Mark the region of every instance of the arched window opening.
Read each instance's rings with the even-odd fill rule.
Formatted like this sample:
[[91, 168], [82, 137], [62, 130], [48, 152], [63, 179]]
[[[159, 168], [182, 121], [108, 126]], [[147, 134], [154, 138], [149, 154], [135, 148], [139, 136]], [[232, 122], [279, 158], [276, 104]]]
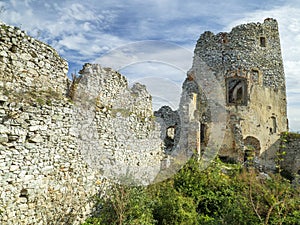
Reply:
[[166, 129], [166, 135], [164, 141], [165, 147], [167, 152], [170, 152], [174, 146], [175, 136], [176, 135], [175, 128], [174, 126], [171, 126]]
[[251, 78], [252, 82], [258, 83], [259, 81], [259, 70], [255, 69], [252, 69], [251, 74]]
[[255, 159], [253, 158], [259, 156], [261, 147], [260, 146], [260, 141], [256, 138], [252, 136], [247, 136], [244, 140], [245, 151], [244, 158], [244, 162]]
[[228, 104], [241, 105], [247, 105], [247, 84], [246, 79], [238, 78], [230, 78], [228, 79], [227, 80], [227, 102]]

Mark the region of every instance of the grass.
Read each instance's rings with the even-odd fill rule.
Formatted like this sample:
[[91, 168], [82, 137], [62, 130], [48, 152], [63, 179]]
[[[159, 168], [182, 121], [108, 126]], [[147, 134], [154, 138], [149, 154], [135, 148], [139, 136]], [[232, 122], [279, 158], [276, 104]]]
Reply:
[[17, 92], [13, 90], [2, 87], [0, 87], [0, 93], [8, 97], [10, 101], [28, 103], [28, 104], [51, 105], [53, 100], [61, 100], [63, 99], [63, 95], [54, 91], [54, 90], [50, 88], [47, 90], [31, 91], [27, 91]]

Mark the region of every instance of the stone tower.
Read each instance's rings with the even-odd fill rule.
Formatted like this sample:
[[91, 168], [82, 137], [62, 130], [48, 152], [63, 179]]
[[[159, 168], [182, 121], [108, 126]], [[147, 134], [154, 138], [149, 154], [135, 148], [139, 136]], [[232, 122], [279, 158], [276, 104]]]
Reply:
[[[255, 161], [269, 169], [274, 169], [274, 159], [279, 143], [280, 133], [288, 130], [286, 103], [286, 93], [285, 80], [277, 20], [268, 18], [262, 23], [252, 23], [240, 25], [233, 28], [231, 32], [214, 34], [208, 31], [203, 33], [198, 40], [194, 53], [194, 61], [192, 69], [188, 73], [188, 77], [183, 85], [183, 96], [186, 91], [190, 97], [197, 95], [197, 105], [194, 114], [194, 118], [199, 124], [199, 132], [193, 132], [200, 137], [194, 137], [201, 142], [196, 146], [189, 146], [195, 149], [200, 147], [202, 154], [206, 150], [207, 142], [211, 139], [212, 132], [211, 128], [213, 123], [212, 116], [213, 111], [208, 106], [206, 93], [199, 81], [203, 74], [196, 65], [196, 60], [200, 60], [207, 69], [213, 78], [220, 86], [224, 101], [223, 108], [226, 113], [225, 126], [219, 128], [224, 130], [224, 139], [219, 147], [219, 156], [225, 160], [231, 160], [243, 162], [254, 157]], [[214, 91], [214, 86], [209, 88]]]

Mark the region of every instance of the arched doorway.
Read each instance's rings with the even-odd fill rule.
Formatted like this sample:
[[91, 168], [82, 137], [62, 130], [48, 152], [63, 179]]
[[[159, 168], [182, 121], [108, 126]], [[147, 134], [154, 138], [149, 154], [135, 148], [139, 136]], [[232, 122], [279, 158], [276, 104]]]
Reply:
[[245, 151], [244, 156], [244, 162], [252, 158], [257, 157], [260, 155], [260, 148], [261, 150], [260, 141], [258, 139], [252, 136], [247, 136], [244, 140]]

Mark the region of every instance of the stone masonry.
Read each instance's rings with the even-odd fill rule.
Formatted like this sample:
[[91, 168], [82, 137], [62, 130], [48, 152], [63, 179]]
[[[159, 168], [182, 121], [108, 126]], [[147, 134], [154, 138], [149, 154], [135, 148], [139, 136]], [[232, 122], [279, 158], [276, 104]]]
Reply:
[[78, 134], [78, 139], [81, 144], [80, 150], [89, 164], [96, 169], [100, 170], [105, 177], [115, 180], [123, 178], [132, 179], [125, 182], [131, 182], [145, 185], [151, 183], [159, 172], [161, 165], [160, 163], [163, 158], [163, 149], [164, 145], [160, 135], [161, 131], [160, 126], [155, 120], [152, 109], [152, 98], [147, 91], [145, 86], [138, 83], [134, 84], [129, 90], [125, 77], [109, 68], [102, 68], [98, 65], [86, 64], [80, 72], [82, 76], [74, 98], [74, 103], [76, 107], [76, 111], [75, 116], [78, 120], [74, 124], [74, 128]]
[[60, 57], [54, 49], [47, 45], [30, 37], [23, 31], [18, 28], [10, 26], [0, 23], [0, 43], [1, 41], [0, 50], [0, 87], [13, 90], [21, 94], [29, 90], [42, 91], [47, 91], [52, 90], [59, 93], [65, 93], [67, 86], [67, 79], [66, 74], [68, 71], [68, 65], [66, 61]]
[[285, 132], [287, 133], [283, 133], [281, 138], [280, 149], [278, 157], [282, 159], [280, 162], [281, 169], [282, 169], [287, 172], [292, 176], [292, 178], [298, 177], [298, 182], [300, 182], [300, 135], [296, 133], [289, 133]]
[[50, 47], [28, 36], [19, 29], [1, 24], [0, 29], [1, 48], [0, 55], [0, 195], [0, 224], [35, 224], [78, 224], [83, 221], [92, 210], [91, 197], [107, 186], [107, 178], [114, 181], [132, 183], [142, 185], [152, 182], [159, 171], [161, 166], [161, 161], [164, 157], [160, 126], [154, 119], [152, 108], [152, 100], [144, 85], [136, 84], [131, 88], [128, 87], [125, 77], [108, 68], [102, 68], [98, 65], [86, 64], [81, 72], [80, 82], [74, 86], [75, 92], [72, 100], [66, 97], [68, 87], [67, 68], [67, 62], [58, 56], [57, 52]]

